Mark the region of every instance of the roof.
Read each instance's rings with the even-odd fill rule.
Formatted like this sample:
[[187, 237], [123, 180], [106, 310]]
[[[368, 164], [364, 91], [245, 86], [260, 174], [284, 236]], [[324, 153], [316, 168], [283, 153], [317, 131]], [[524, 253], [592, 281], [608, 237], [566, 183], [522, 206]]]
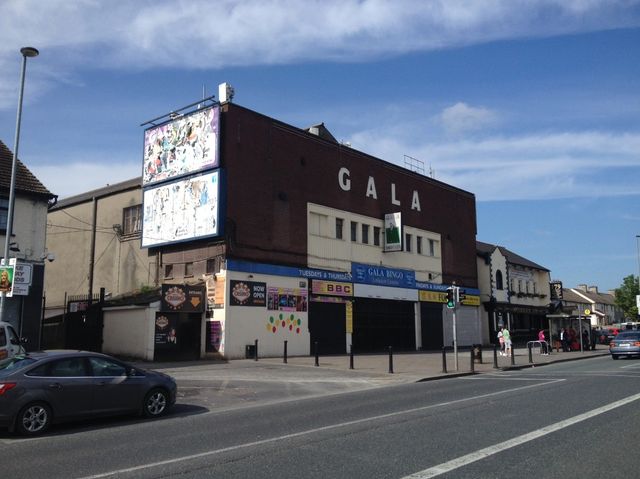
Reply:
[[[47, 199], [57, 197], [53, 194], [31, 173], [31, 171], [17, 158], [16, 168], [15, 192], [18, 193], [37, 195], [47, 197]], [[4, 192], [9, 193], [11, 184], [11, 178], [13, 158], [13, 153], [0, 139], [0, 192]]]
[[476, 241], [477, 256], [483, 256], [487, 254], [491, 254], [497, 247], [506, 259], [508, 263], [549, 272], [550, 270], [513, 252], [504, 247], [478, 241]]
[[[585, 297], [597, 304], [604, 304], [608, 305], [615, 306], [615, 296], [610, 294], [604, 293], [597, 293], [589, 291], [584, 291], [574, 287], [571, 291], [581, 298], [580, 302], [585, 302]], [[564, 288], [563, 291], [567, 291]]]
[[55, 207], [51, 208], [51, 211], [53, 211], [84, 202], [90, 201], [94, 198], [100, 198], [128, 190], [142, 187], [142, 177], [140, 176], [135, 178], [111, 185], [107, 185], [103, 187], [76, 195], [59, 200]]

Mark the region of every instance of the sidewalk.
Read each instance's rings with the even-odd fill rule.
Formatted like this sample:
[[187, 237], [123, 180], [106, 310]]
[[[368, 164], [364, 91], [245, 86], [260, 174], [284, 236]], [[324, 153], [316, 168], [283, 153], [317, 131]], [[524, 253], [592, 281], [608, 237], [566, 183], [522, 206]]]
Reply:
[[389, 354], [377, 354], [355, 355], [353, 361], [353, 369], [350, 369], [350, 359], [349, 355], [329, 356], [320, 356], [315, 367], [315, 356], [309, 356], [288, 358], [287, 364], [283, 364], [283, 358], [265, 358], [258, 361], [265, 363], [309, 367], [334, 370], [342, 372], [348, 371], [357, 374], [386, 375], [402, 382], [415, 382], [464, 374], [483, 373], [540, 366], [552, 363], [609, 355], [608, 349], [604, 344], [594, 351], [558, 352], [554, 351], [548, 355], [541, 355], [537, 348], [533, 349], [530, 364], [528, 348], [514, 348], [513, 364], [511, 357], [497, 356], [497, 368], [495, 367], [493, 350], [482, 350], [482, 363], [475, 362], [471, 365], [471, 352], [467, 349], [458, 351], [457, 371], [455, 365], [455, 357], [452, 350], [447, 350], [446, 359], [446, 373], [443, 369], [443, 356], [441, 352], [424, 352], [394, 353], [390, 365]]

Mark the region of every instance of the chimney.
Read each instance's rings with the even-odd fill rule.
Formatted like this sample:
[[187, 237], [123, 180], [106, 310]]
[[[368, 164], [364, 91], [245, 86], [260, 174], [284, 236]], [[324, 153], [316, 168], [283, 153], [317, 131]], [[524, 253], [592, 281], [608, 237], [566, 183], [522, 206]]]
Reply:
[[590, 293], [598, 294], [598, 287], [596, 286], [590, 286], [589, 285], [588, 290]]
[[586, 292], [588, 291], [587, 286], [586, 284], [579, 284], [576, 289], [577, 289], [581, 291]]

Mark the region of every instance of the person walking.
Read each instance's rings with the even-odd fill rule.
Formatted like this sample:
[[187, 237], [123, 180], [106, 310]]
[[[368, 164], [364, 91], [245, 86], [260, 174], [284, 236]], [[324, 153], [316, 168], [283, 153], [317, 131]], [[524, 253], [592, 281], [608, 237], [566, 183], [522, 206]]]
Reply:
[[497, 337], [499, 342], [500, 350], [500, 356], [505, 356], [504, 351], [505, 347], [504, 342], [503, 327], [500, 327], [499, 332], [498, 330]]
[[512, 353], [512, 343], [509, 330], [505, 326], [502, 331], [504, 340], [505, 356], [510, 356]]
[[569, 340], [567, 331], [563, 328], [562, 327], [560, 334], [560, 341], [562, 346], [563, 352], [568, 352], [569, 350], [568, 346]]
[[538, 340], [540, 343], [541, 351], [542, 355], [548, 355], [548, 351], [545, 334], [544, 335], [544, 330], [541, 329], [538, 334]]

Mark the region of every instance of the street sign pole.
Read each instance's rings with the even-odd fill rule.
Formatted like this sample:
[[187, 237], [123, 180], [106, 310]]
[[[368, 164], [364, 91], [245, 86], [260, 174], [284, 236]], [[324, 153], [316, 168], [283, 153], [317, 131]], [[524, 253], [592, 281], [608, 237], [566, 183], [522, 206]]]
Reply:
[[454, 286], [454, 297], [455, 299], [453, 311], [453, 332], [454, 354], [454, 366], [457, 373], [459, 369], [458, 366], [458, 359], [457, 336], [457, 325], [456, 318], [457, 306], [458, 300], [457, 302], [459, 288], [456, 286]]

